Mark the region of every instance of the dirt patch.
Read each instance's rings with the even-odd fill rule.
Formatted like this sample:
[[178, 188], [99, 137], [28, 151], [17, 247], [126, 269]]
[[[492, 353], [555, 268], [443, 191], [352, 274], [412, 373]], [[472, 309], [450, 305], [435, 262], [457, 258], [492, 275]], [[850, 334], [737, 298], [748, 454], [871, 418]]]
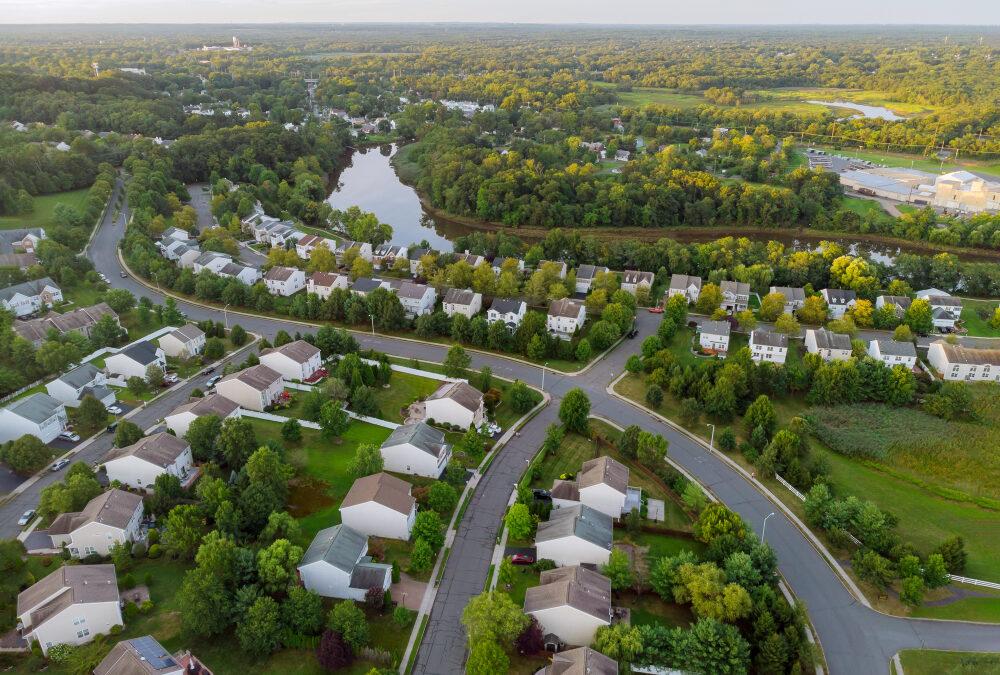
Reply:
[[336, 502], [328, 493], [330, 483], [313, 477], [304, 476], [295, 478], [289, 482], [290, 492], [287, 510], [294, 518], [301, 518], [331, 506]]
[[123, 601], [139, 605], [150, 599], [150, 595], [148, 587], [144, 585], [139, 585], [130, 589], [121, 591], [120, 596]]

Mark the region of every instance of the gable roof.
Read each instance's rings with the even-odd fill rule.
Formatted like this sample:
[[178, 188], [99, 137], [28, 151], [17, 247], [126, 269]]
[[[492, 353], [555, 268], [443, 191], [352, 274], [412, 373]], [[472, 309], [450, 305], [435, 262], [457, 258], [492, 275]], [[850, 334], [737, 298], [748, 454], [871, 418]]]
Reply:
[[616, 661], [588, 647], [580, 647], [575, 649], [567, 650], [553, 655], [551, 664], [545, 669], [546, 675], [618, 675], [618, 665]]
[[466, 289], [450, 288], [446, 293], [444, 299], [444, 303], [449, 304], [455, 304], [467, 306], [470, 305], [478, 294], [474, 291], [470, 289]]
[[404, 424], [396, 427], [383, 443], [382, 448], [405, 444], [410, 444], [429, 455], [439, 459], [446, 453], [449, 446], [446, 442], [444, 433], [422, 422]]
[[332, 272], [313, 272], [309, 278], [315, 286], [327, 287], [331, 287], [335, 285], [339, 278], [346, 275], [343, 275]]
[[262, 363], [257, 365], [229, 375], [220, 380], [221, 383], [233, 380], [238, 380], [250, 386], [258, 391], [264, 391], [268, 388], [275, 382], [282, 379], [282, 375]]
[[590, 264], [585, 264], [578, 267], [576, 277], [579, 280], [586, 280], [595, 278], [598, 273], [607, 272], [609, 268], [601, 266], [597, 266]]
[[199, 327], [192, 323], [189, 323], [173, 331], [168, 335], [172, 336], [183, 343], [189, 342], [205, 336], [205, 334]]
[[536, 536], [536, 542], [543, 542], [571, 536], [575, 536], [607, 550], [612, 550], [612, 532], [613, 522], [611, 516], [584, 505], [580, 504], [553, 510], [550, 515], [548, 521], [539, 523]]
[[358, 277], [351, 286], [351, 290], [356, 292], [367, 293], [381, 287], [381, 282], [380, 280], [367, 277]]
[[623, 271], [622, 284], [637, 284], [644, 281], [652, 285], [655, 277], [652, 272], [629, 270]]
[[523, 609], [526, 613], [563, 606], [569, 606], [596, 618], [610, 622], [611, 618], [611, 583], [608, 578], [598, 573], [576, 565], [541, 572], [539, 585], [526, 590]]
[[702, 285], [702, 278], [698, 276], [674, 273], [671, 277], [669, 288], [676, 290], [685, 290], [692, 285], [700, 289]]
[[430, 289], [429, 286], [404, 280], [397, 291], [397, 295], [402, 298], [413, 299], [423, 299]]
[[804, 288], [798, 287], [770, 286], [770, 293], [779, 293], [784, 296], [786, 302], [797, 302], [805, 300], [805, 292]]
[[63, 408], [63, 403], [44, 393], [39, 392], [18, 400], [6, 406], [7, 410], [21, 417], [37, 424], [41, 424], [53, 416], [59, 408]]
[[581, 489], [600, 484], [608, 485], [618, 492], [626, 494], [629, 476], [629, 468], [608, 456], [602, 456], [584, 462], [580, 472], [577, 477], [577, 483]]
[[844, 334], [836, 333], [820, 327], [819, 329], [806, 331], [809, 333], [814, 333], [817, 347], [821, 349], [831, 349], [846, 350], [850, 351], [852, 348], [850, 335]]
[[511, 298], [495, 298], [491, 305], [490, 310], [503, 314], [520, 314], [525, 305], [523, 300]]
[[142, 438], [134, 444], [120, 448], [114, 449], [108, 454], [104, 461], [110, 461], [127, 456], [133, 456], [150, 463], [164, 468], [174, 463], [179, 456], [190, 446], [188, 442], [173, 435], [165, 432], [158, 432]]
[[73, 388], [78, 389], [90, 384], [101, 371], [95, 366], [89, 363], [85, 363], [62, 375], [58, 379]]
[[845, 306], [850, 302], [856, 300], [856, 292], [853, 290], [835, 289], [826, 288], [821, 293], [829, 305], [841, 305]]
[[[43, 622], [63, 609], [77, 603], [118, 602], [119, 596], [114, 564], [99, 564], [97, 565], [66, 565], [53, 572], [19, 594], [17, 601], [17, 615], [21, 616], [30, 610], [32, 629], [37, 628]], [[45, 600], [58, 593], [52, 600]]]
[[347, 573], [351, 573], [367, 547], [367, 536], [343, 524], [338, 524], [317, 533], [303, 557], [300, 566], [322, 561], [335, 567]]
[[312, 358], [320, 354], [320, 349], [302, 339], [285, 344], [279, 347], [274, 347], [264, 350], [259, 354], [262, 356], [275, 353], [283, 355], [300, 364], [305, 364]]
[[786, 335], [780, 333], [757, 329], [751, 332], [750, 341], [751, 345], [759, 345], [786, 348], [788, 347], [788, 339]]
[[187, 672], [174, 656], [173, 656], [151, 635], [144, 636], [118, 642], [94, 670], [94, 675], [159, 675], [168, 673]]
[[702, 334], [729, 336], [731, 333], [731, 325], [728, 321], [720, 320], [703, 320], [700, 324]]
[[174, 409], [168, 416], [189, 412], [197, 416], [216, 415], [221, 419], [227, 417], [240, 406], [237, 403], [219, 394], [210, 394], [203, 397], [190, 400]]
[[482, 405], [483, 401], [483, 394], [463, 381], [444, 382], [434, 393], [432, 393], [426, 400], [430, 400], [449, 399], [454, 401], [471, 412], [477, 412]]
[[291, 278], [296, 272], [300, 272], [295, 268], [278, 266], [270, 269], [264, 277], [267, 280], [284, 282]]
[[45, 338], [49, 330], [53, 329], [62, 334], [72, 330], [77, 330], [95, 325], [104, 315], [109, 315], [118, 320], [118, 316], [107, 304], [102, 302], [90, 307], [78, 308], [62, 314], [52, 311], [41, 317], [25, 321], [17, 320], [14, 324], [14, 330], [21, 336], [30, 341], [35, 341]]
[[410, 515], [416, 503], [415, 498], [411, 494], [412, 484], [383, 472], [356, 479], [345, 497], [340, 507], [342, 509], [369, 502], [374, 502], [405, 515]]
[[994, 348], [982, 348], [953, 344], [943, 340], [937, 340], [931, 345], [938, 345], [942, 348], [949, 364], [984, 365], [1000, 365], [1000, 349]]
[[142, 503], [142, 498], [135, 494], [114, 488], [101, 494], [90, 500], [81, 512], [64, 513], [55, 518], [48, 530], [49, 534], [67, 534], [93, 522], [103, 524], [120, 529], [124, 529], [129, 524], [137, 509]]
[[11, 299], [17, 294], [21, 294], [30, 297], [38, 296], [46, 286], [60, 289], [49, 277], [44, 277], [40, 279], [26, 281], [0, 290], [0, 300], [7, 301]]
[[129, 346], [121, 350], [118, 354], [126, 356], [137, 363], [144, 365], [149, 365], [157, 361], [157, 347], [148, 341], [140, 341]]
[[916, 357], [916, 350], [912, 342], [901, 342], [889, 339], [876, 339], [871, 341], [877, 344], [880, 354], [886, 355], [901, 356]]
[[551, 303], [548, 312], [549, 316], [558, 316], [572, 318], [578, 318], [580, 311], [584, 306], [584, 303], [570, 298], [562, 298]]
[[737, 296], [749, 295], [750, 291], [750, 287], [749, 283], [740, 282], [728, 280], [725, 280], [720, 282], [720, 288], [724, 295], [727, 293]]

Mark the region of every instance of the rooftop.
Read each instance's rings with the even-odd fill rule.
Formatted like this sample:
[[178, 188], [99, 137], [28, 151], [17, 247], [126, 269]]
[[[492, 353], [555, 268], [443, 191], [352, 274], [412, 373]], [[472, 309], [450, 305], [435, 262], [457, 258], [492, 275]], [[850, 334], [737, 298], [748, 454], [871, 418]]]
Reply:
[[850, 335], [837, 333], [822, 328], [814, 330], [810, 330], [806, 333], [814, 333], [816, 342], [817, 348], [824, 349], [851, 350], [852, 348]]
[[501, 314], [506, 314], [510, 313], [517, 314], [521, 312], [525, 305], [523, 300], [511, 298], [495, 298], [492, 303], [490, 309]]
[[351, 573], [366, 550], [367, 544], [367, 536], [347, 526], [340, 524], [320, 531], [316, 535], [302, 558], [300, 565], [305, 565], [321, 561], [325, 562], [347, 573]]
[[408, 516], [413, 511], [416, 501], [411, 495], [411, 484], [384, 472], [375, 474], [359, 478], [354, 482], [345, 497], [340, 507], [342, 509], [369, 502], [374, 502]]
[[181, 672], [182, 666], [157, 640], [149, 635], [118, 642], [94, 670], [94, 675], [157, 675]]
[[262, 356], [275, 353], [283, 355], [300, 364], [305, 364], [311, 359], [320, 354], [320, 349], [304, 340], [296, 340], [279, 347], [274, 347], [264, 350], [259, 354]]
[[158, 432], [142, 438], [132, 445], [110, 450], [104, 461], [110, 461], [127, 456], [133, 456], [161, 467], [166, 467], [174, 463], [177, 459], [190, 445], [187, 441], [165, 432]]
[[184, 343], [205, 337], [205, 334], [199, 327], [192, 323], [189, 323], [173, 331], [169, 334]]
[[300, 271], [295, 268], [277, 266], [272, 268], [265, 274], [265, 280], [284, 282]]
[[981, 348], [952, 344], [944, 340], [938, 340], [931, 344], [941, 346], [949, 363], [954, 364], [981, 365], [988, 365], [993, 366], [1000, 365], [1000, 349], [994, 348]]
[[63, 408], [63, 403], [44, 393], [36, 393], [22, 399], [17, 400], [6, 406], [7, 410], [23, 418], [39, 424], [43, 423], [54, 415], [58, 409]]
[[731, 334], [731, 324], [727, 321], [705, 320], [700, 323], [702, 334], [728, 336]]
[[22, 282], [0, 290], [0, 300], [7, 301], [19, 294], [31, 297], [38, 295], [47, 287], [60, 288], [48, 277], [44, 277], [39, 279]]
[[17, 600], [17, 616], [21, 616], [30, 611], [32, 628], [36, 628], [47, 619], [73, 604], [81, 603], [118, 602], [119, 596], [114, 564], [100, 564], [98, 565], [66, 565], [53, 572], [19, 594]]
[[616, 661], [588, 647], [581, 647], [553, 654], [551, 663], [545, 670], [545, 675], [618, 675], [618, 665]]
[[449, 304], [455, 304], [469, 306], [473, 301], [477, 294], [476, 292], [470, 289], [462, 289], [452, 288], [447, 291], [444, 299], [444, 303]]
[[472, 412], [476, 412], [483, 404], [483, 394], [464, 381], [444, 382], [434, 393], [429, 396], [427, 400], [450, 399]]
[[416, 447], [420, 450], [436, 458], [440, 458], [446, 453], [449, 446], [446, 442], [444, 433], [422, 422], [404, 424], [396, 427], [381, 447], [388, 447], [408, 443]]
[[581, 490], [598, 484], [604, 484], [609, 486], [624, 495], [628, 486], [629, 472], [628, 467], [608, 456], [604, 456], [584, 462], [576, 480]]
[[112, 488], [89, 501], [82, 511], [78, 512], [63, 513], [56, 517], [48, 529], [49, 534], [67, 534], [74, 531], [87, 524], [94, 522], [121, 529], [125, 529], [142, 503], [142, 498], [135, 494], [118, 489]]
[[870, 342], [877, 344], [879, 352], [883, 355], [916, 357], [916, 350], [913, 342], [901, 342], [889, 339], [877, 339]]
[[559, 539], [570, 536], [575, 536], [585, 540], [597, 546], [610, 550], [612, 546], [612, 517], [582, 504], [563, 508], [552, 511], [548, 521], [539, 523], [536, 536], [536, 542], [541, 542]]
[[148, 341], [139, 341], [123, 349], [118, 353], [124, 355], [134, 361], [143, 365], [149, 365], [157, 362], [157, 346]]
[[523, 610], [527, 613], [558, 607], [568, 606], [602, 620], [610, 622], [611, 616], [611, 584], [609, 579], [598, 573], [579, 566], [569, 566], [541, 572], [539, 585], [526, 590]]
[[221, 418], [225, 418], [238, 408], [238, 404], [223, 396], [218, 394], [210, 394], [203, 397], [190, 400], [186, 403], [179, 406], [172, 411], [169, 415], [174, 415], [186, 412], [189, 412], [197, 416], [215, 415]]
[[570, 298], [563, 298], [558, 300], [553, 301], [550, 306], [548, 312], [549, 316], [558, 316], [572, 318], [576, 318], [580, 315], [580, 310], [584, 307], [584, 303]]
[[263, 364], [256, 365], [225, 377], [220, 380], [219, 384], [233, 380], [238, 380], [250, 386], [259, 391], [263, 391], [267, 389], [277, 381], [282, 380], [282, 376], [277, 372]]
[[750, 344], [784, 348], [788, 348], [788, 337], [783, 334], [759, 329], [752, 331], [750, 338]]

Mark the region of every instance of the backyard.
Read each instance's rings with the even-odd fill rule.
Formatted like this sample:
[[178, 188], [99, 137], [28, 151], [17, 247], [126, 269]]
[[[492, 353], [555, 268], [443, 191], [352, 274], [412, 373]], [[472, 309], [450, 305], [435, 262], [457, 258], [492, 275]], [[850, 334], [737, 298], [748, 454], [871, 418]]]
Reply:
[[990, 321], [998, 304], [996, 300], [976, 300], [963, 298], [962, 303], [961, 321], [970, 336], [981, 337], [1000, 337], [1000, 330], [991, 326]]
[[50, 226], [54, 221], [54, 212], [57, 204], [62, 203], [78, 211], [82, 210], [89, 188], [81, 188], [81, 189], [45, 195], [33, 196], [33, 203], [34, 207], [32, 212], [14, 216], [0, 216], [0, 229], [14, 229]]

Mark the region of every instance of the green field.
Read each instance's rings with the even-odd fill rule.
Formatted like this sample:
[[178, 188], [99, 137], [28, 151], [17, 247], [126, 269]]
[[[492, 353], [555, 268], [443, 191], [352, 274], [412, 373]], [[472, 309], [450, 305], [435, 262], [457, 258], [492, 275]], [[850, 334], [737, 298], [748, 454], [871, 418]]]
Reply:
[[905, 675], [1000, 675], [1000, 654], [983, 654], [930, 650], [905, 650], [899, 654]]
[[832, 153], [854, 158], [863, 159], [879, 164], [891, 167], [911, 168], [937, 174], [959, 170], [968, 170], [1000, 177], [1000, 161], [963, 161], [959, 163], [947, 160], [943, 162], [937, 159], [929, 158], [920, 155], [881, 151], [876, 149], [859, 149], [856, 144], [838, 148], [820, 143], [804, 143], [809, 147], [826, 150]]
[[863, 217], [870, 213], [883, 214], [886, 213], [880, 203], [874, 200], [854, 197], [844, 197], [841, 202], [843, 206], [849, 210], [854, 212]]
[[15, 216], [0, 216], [0, 229], [14, 229], [36, 227], [43, 227], [52, 224], [55, 207], [59, 203], [64, 203], [80, 211], [90, 188], [82, 188], [77, 190], [38, 196], [33, 197], [34, 209], [32, 213]]
[[381, 411], [380, 418], [401, 423], [405, 418], [403, 409], [416, 401], [424, 399], [435, 391], [441, 385], [439, 381], [406, 373], [393, 371], [389, 388], [376, 388], [375, 393], [376, 401]]
[[[912, 616], [918, 617], [951, 620], [961, 620], [1000, 623], [1000, 594], [994, 593], [988, 597], [968, 597], [946, 605], [934, 607], [925, 606], [913, 610]], [[991, 592], [981, 588], [974, 588], [974, 592], [990, 594]]]
[[963, 299], [961, 317], [962, 323], [970, 336], [983, 337], [1000, 337], [1000, 329], [993, 328], [989, 323], [994, 311], [1000, 304], [994, 300], [977, 300]]

